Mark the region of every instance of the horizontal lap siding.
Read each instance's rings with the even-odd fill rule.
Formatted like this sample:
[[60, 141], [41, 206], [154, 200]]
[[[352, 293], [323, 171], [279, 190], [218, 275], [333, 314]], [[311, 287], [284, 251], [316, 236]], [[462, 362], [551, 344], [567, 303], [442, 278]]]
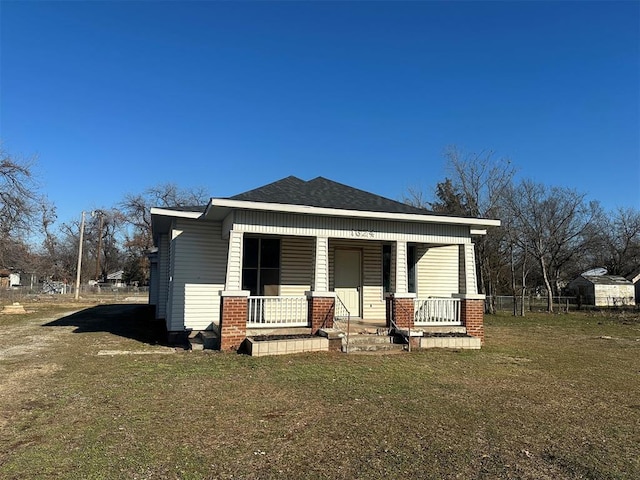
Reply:
[[362, 294], [361, 298], [362, 304], [362, 319], [380, 320], [385, 319], [386, 314], [385, 312], [386, 306], [384, 301], [382, 281], [382, 244], [378, 242], [366, 241], [354, 241], [330, 239], [329, 244], [329, 262], [330, 290], [334, 291], [334, 274], [335, 268], [334, 261], [336, 249], [359, 249], [362, 253]]
[[459, 225], [416, 222], [407, 222], [371, 219], [345, 218], [340, 217], [248, 211], [235, 211], [232, 229], [248, 233], [293, 236], [316, 236], [357, 241], [363, 239], [378, 241], [403, 241], [421, 243], [446, 244], [461, 244], [470, 242], [469, 226]]
[[156, 317], [159, 319], [165, 319], [166, 317], [169, 282], [169, 244], [167, 235], [164, 234], [160, 236], [158, 243], [158, 293], [156, 313]]
[[367, 243], [363, 251], [363, 318], [368, 319], [375, 319], [382, 320], [386, 318], [386, 307], [384, 299], [382, 281], [382, 244], [378, 243]]
[[173, 243], [174, 258], [173, 279], [173, 293], [171, 317], [171, 330], [180, 330], [186, 328], [201, 330], [210, 328], [212, 324], [218, 324], [220, 316], [220, 302], [219, 291], [224, 289], [228, 246], [228, 241], [221, 239], [221, 224], [217, 222], [198, 222], [191, 220], [180, 219], [177, 223]]
[[459, 249], [457, 245], [429, 247], [419, 244], [417, 254], [418, 258], [417, 279], [417, 294], [418, 298], [436, 297], [451, 297], [452, 294], [459, 293]]
[[280, 296], [304, 296], [306, 291], [311, 290], [311, 285], [314, 266], [314, 251], [315, 243], [313, 238], [303, 237], [283, 237], [281, 241], [281, 279]]

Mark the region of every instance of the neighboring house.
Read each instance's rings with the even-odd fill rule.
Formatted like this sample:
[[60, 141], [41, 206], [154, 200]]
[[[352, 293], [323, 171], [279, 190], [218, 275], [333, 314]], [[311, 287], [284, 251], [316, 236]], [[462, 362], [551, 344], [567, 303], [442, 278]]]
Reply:
[[635, 297], [635, 301], [636, 305], [640, 304], [640, 271], [626, 278], [634, 285]]
[[0, 288], [9, 288], [10, 286], [10, 274], [11, 272], [7, 270], [0, 270]]
[[620, 276], [610, 275], [589, 275], [583, 274], [572, 281], [568, 284], [567, 288], [573, 295], [577, 296], [582, 304], [598, 306], [612, 306], [635, 305], [635, 295], [634, 286], [632, 282]]
[[8, 288], [21, 285], [21, 277], [19, 273], [9, 270], [2, 269], [4, 270], [0, 270], [0, 288]]
[[331, 327], [335, 316], [347, 314], [384, 327], [392, 321], [400, 329], [427, 327], [440, 324], [466, 326], [468, 334], [483, 338], [484, 295], [478, 295], [473, 235], [486, 235], [486, 228], [500, 225], [498, 220], [456, 217], [439, 215], [320, 177], [307, 182], [292, 176], [230, 198], [211, 198], [207, 206], [188, 208], [151, 208], [155, 248], [151, 253], [150, 303], [155, 306], [156, 318], [164, 319], [170, 336], [178, 336], [189, 330], [219, 330], [221, 350], [238, 349], [250, 330], [262, 328], [310, 327], [313, 334], [323, 327]]
[[107, 275], [106, 279], [108, 284], [109, 284], [113, 287], [124, 287], [125, 283], [123, 281], [124, 270], [120, 270], [115, 272], [114, 272]]

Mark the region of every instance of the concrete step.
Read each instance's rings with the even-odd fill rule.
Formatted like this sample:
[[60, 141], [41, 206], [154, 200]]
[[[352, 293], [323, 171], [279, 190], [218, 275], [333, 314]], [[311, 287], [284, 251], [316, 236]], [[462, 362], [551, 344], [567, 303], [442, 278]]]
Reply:
[[343, 344], [342, 349], [343, 353], [368, 352], [381, 352], [404, 351], [405, 346], [401, 344], [387, 343], [361, 344], [363, 343], [355, 344], [351, 344], [351, 342], [348, 346]]
[[386, 335], [364, 334], [366, 335], [352, 334], [349, 337], [349, 344], [387, 344], [394, 343], [394, 338], [390, 336]]
[[367, 352], [371, 353], [376, 352], [381, 352], [402, 351], [405, 346], [401, 343], [395, 343], [395, 337], [386, 335], [366, 334], [349, 335], [349, 345], [346, 344], [346, 338], [343, 338], [343, 342], [342, 351], [346, 353], [362, 352]]

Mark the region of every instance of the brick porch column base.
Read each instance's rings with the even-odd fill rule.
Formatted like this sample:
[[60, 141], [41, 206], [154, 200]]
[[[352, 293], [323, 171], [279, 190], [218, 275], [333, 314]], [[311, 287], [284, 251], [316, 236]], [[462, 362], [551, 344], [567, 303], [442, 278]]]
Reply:
[[386, 306], [387, 326], [391, 327], [391, 318], [393, 318], [397, 327], [406, 330], [414, 328], [414, 308], [415, 294], [389, 294], [386, 299]]
[[335, 309], [335, 295], [331, 292], [307, 292], [308, 304], [308, 317], [311, 328], [311, 333], [315, 335], [320, 328], [332, 328]]
[[460, 313], [462, 323], [466, 328], [468, 334], [474, 337], [480, 338], [482, 346], [485, 342], [484, 335], [484, 326], [483, 322], [484, 314], [484, 295], [473, 295], [477, 298], [465, 298], [465, 296], [461, 297]]
[[248, 306], [248, 298], [249, 292], [240, 291], [242, 292], [222, 292], [221, 305], [220, 338], [220, 349], [223, 351], [237, 351], [240, 346], [246, 337], [246, 329]]

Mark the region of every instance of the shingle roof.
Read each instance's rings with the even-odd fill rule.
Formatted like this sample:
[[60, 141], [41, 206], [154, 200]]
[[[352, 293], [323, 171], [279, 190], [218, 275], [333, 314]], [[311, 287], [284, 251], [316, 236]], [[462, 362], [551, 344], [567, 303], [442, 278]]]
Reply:
[[258, 188], [230, 197], [230, 199], [243, 201], [311, 206], [325, 208], [392, 213], [427, 214], [433, 213], [427, 210], [415, 207], [330, 180], [322, 177], [318, 177], [309, 181], [304, 181], [294, 176], [290, 176]]
[[586, 275], [581, 275], [586, 279], [594, 284], [605, 285], [629, 285], [632, 283], [625, 278], [621, 276], [609, 275], [600, 275], [596, 276]]

